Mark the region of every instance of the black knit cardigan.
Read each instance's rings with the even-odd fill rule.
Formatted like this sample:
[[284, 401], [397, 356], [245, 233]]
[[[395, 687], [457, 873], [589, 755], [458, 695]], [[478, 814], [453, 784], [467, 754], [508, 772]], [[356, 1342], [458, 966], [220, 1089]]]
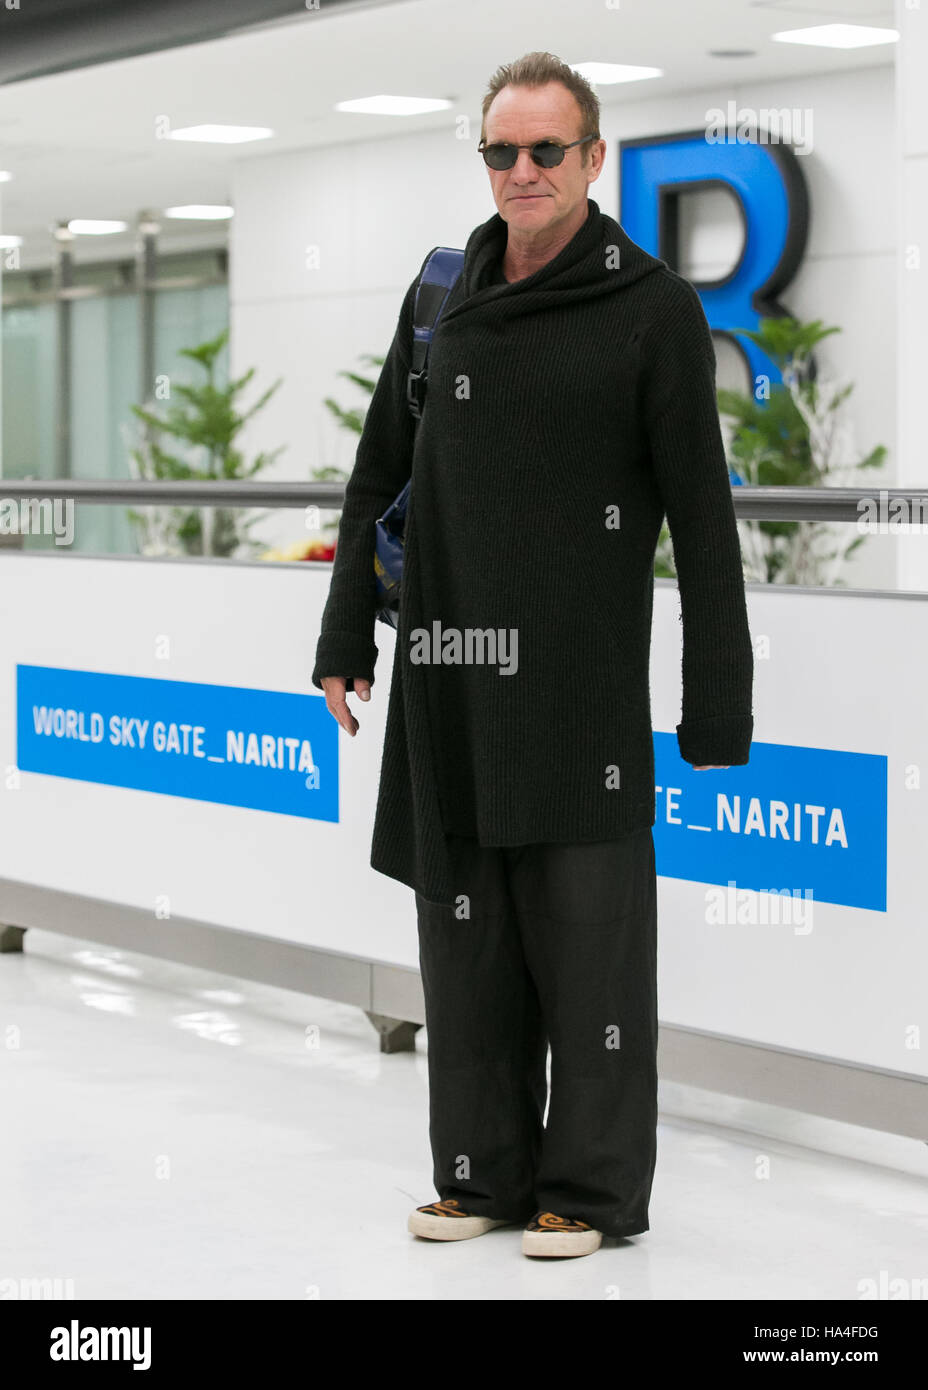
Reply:
[[[682, 716], [676, 730], [681, 757], [691, 764], [745, 764], [751, 745], [753, 661], [740, 552], [716, 400], [714, 347], [699, 297], [689, 282], [636, 244], [589, 198], [587, 222], [551, 261], [521, 281], [497, 283], [508, 228], [498, 214], [474, 229], [467, 241], [464, 266], [434, 338], [424, 418], [417, 426], [406, 405], [415, 279], [406, 292], [394, 337], [369, 406], [346, 496], [312, 681], [331, 675], [375, 679], [374, 522], [412, 475], [403, 583], [370, 863], [435, 902], [452, 903], [457, 895], [445, 835], [470, 833], [489, 846], [614, 839], [655, 824], [655, 794], [649, 675], [654, 553], [665, 513], [671, 530], [682, 617]], [[455, 631], [471, 660], [458, 660], [450, 641]]]

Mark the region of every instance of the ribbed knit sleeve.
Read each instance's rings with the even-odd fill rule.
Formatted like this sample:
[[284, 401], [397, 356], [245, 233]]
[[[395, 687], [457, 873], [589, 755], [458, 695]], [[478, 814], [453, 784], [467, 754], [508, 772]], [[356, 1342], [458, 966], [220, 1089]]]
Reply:
[[412, 318], [416, 284], [414, 280], [406, 292], [392, 341], [369, 404], [352, 471], [346, 487], [329, 592], [322, 619], [312, 678], [313, 685], [321, 689], [323, 676], [345, 676], [348, 690], [353, 690], [355, 676], [373, 682], [378, 651], [373, 638], [376, 616], [376, 583], [374, 569], [375, 523], [410, 478], [416, 424], [406, 404], [406, 384], [412, 339]]
[[752, 706], [753, 652], [747, 617], [742, 562], [716, 396], [715, 353], [710, 330], [698, 294], [689, 282], [671, 272], [674, 288], [669, 309], [644, 332], [643, 353], [647, 398], [646, 413], [652, 469], [662, 498], [672, 538], [683, 622], [682, 719], [676, 730], [682, 758], [694, 766], [747, 764], [753, 730]]

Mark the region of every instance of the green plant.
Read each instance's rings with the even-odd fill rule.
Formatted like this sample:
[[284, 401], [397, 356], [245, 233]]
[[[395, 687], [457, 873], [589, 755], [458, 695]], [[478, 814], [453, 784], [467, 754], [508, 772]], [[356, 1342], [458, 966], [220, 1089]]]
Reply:
[[[216, 361], [229, 337], [226, 328], [216, 338], [179, 352], [204, 370], [207, 378], [200, 386], [171, 381], [172, 395], [178, 399], [161, 416], [153, 412], [153, 402], [130, 406], [142, 428], [130, 455], [141, 478], [166, 481], [251, 479], [276, 459], [286, 446], [258, 453], [249, 464], [235, 442], [246, 423], [262, 408], [282, 383], [280, 378], [247, 410], [239, 410], [238, 398], [255, 376], [255, 367], [221, 386], [216, 383]], [[133, 510], [128, 514], [148, 540], [147, 553], [179, 546], [183, 553], [229, 556], [243, 549], [254, 551], [261, 545], [247, 535], [251, 527], [267, 513], [243, 514], [240, 508], [171, 508], [161, 510], [154, 518]], [[171, 452], [160, 443], [164, 434], [186, 446], [182, 454]]]
[[[821, 320], [802, 322], [789, 317], [762, 318], [757, 331], [732, 330], [756, 343], [780, 367], [782, 384], [761, 379], [753, 396], [721, 388], [717, 394], [720, 413], [733, 421], [729, 465], [746, 485], [813, 487], [850, 485], [859, 470], [883, 467], [887, 450], [879, 445], [863, 458], [855, 457], [849, 434], [837, 414], [854, 387], [821, 379], [811, 353], [822, 340], [842, 329], [824, 326]], [[858, 536], [845, 546], [846, 529], [829, 522], [738, 521], [746, 579], [760, 582], [799, 584], [843, 584], [838, 571], [866, 537]], [[654, 572], [663, 577], [675, 577], [669, 532], [663, 527]]]
[[[344, 409], [331, 397], [325, 397], [324, 403], [341, 426], [360, 435], [362, 431], [366, 412], [359, 407]], [[345, 369], [336, 374], [351, 381], [371, 396], [376, 386], [376, 378], [370, 378]], [[382, 367], [385, 357], [368, 354], [361, 354], [359, 361]]]
[[[340, 427], [360, 436], [363, 429], [367, 406], [344, 408], [331, 397], [325, 397], [323, 403], [333, 415]], [[351, 472], [331, 465], [314, 470], [310, 476], [320, 481], [347, 481]], [[337, 375], [351, 381], [371, 397], [376, 386], [376, 379], [348, 370], [340, 370]], [[382, 367], [385, 357], [369, 354], [360, 354], [358, 360], [372, 366]], [[337, 528], [341, 515], [340, 511], [333, 511], [330, 526]]]

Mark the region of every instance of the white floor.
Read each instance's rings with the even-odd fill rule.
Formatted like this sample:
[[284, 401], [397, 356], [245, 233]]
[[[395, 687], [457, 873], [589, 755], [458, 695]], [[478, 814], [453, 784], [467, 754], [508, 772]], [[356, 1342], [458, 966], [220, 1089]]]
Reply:
[[650, 1232], [574, 1261], [534, 1261], [521, 1256], [519, 1229], [505, 1227], [474, 1241], [440, 1244], [415, 1239], [405, 1229], [410, 1208], [434, 1199], [427, 1134], [426, 1034], [420, 1030], [417, 1053], [382, 1056], [367, 1018], [355, 1009], [32, 930], [24, 954], [0, 955], [0, 1187], [3, 1209], [0, 1290], [5, 1298], [27, 1296], [32, 1280], [59, 1280], [63, 1295], [76, 1298], [237, 1299], [860, 1299], [861, 1281], [928, 1278], [928, 1146], [915, 1142], [664, 1083]]

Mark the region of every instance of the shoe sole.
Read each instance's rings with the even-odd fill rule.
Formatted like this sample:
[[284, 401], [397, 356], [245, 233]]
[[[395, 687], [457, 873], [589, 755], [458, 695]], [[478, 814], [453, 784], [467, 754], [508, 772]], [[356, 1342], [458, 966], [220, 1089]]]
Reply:
[[501, 1219], [495, 1219], [473, 1215], [464, 1217], [437, 1216], [415, 1211], [408, 1217], [408, 1229], [410, 1233], [428, 1239], [443, 1241], [453, 1241], [473, 1238], [484, 1234], [495, 1227], [514, 1224]]
[[580, 1256], [595, 1252], [602, 1244], [602, 1233], [595, 1230], [587, 1232], [523, 1231], [522, 1253], [534, 1257], [567, 1257]]

